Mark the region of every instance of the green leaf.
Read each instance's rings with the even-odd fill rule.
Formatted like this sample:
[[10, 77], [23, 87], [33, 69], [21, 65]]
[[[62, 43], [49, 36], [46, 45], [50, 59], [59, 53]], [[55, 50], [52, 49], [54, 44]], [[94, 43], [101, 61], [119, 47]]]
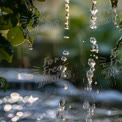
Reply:
[[118, 3], [118, 0], [111, 0], [112, 8], [116, 8]]
[[12, 14], [8, 14], [6, 15], [0, 16], [0, 30], [6, 30], [11, 28], [17, 25], [18, 20], [17, 20], [16, 16], [15, 16]]
[[9, 87], [9, 85], [6, 79], [2, 77], [0, 77], [0, 89], [4, 90], [5, 92]]
[[22, 27], [17, 26], [15, 27], [10, 29], [7, 34], [7, 38], [10, 43], [14, 46], [17, 46], [23, 43], [25, 40], [22, 29], [20, 28]]

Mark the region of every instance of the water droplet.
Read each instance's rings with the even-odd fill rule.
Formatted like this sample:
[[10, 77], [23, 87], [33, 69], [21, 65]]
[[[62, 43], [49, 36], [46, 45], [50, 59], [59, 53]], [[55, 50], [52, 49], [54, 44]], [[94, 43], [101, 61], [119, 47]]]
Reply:
[[87, 91], [92, 91], [92, 87], [91, 83], [93, 82], [89, 83], [88, 83], [87, 87]]
[[93, 72], [96, 70], [94, 69], [96, 68], [92, 67], [89, 69]]
[[66, 50], [64, 50], [63, 53], [63, 55], [69, 55], [69, 52]]
[[89, 118], [86, 118], [86, 122], [92, 122], [92, 121], [91, 117], [87, 117]]
[[91, 24], [96, 25], [96, 23], [97, 17], [94, 15], [92, 15], [90, 19], [91, 19], [90, 22], [91, 20]]
[[96, 38], [92, 37], [91, 36], [90, 41], [91, 43], [96, 44], [97, 40], [96, 42]]
[[98, 56], [95, 56], [96, 59], [98, 59]]
[[68, 86], [66, 85], [64, 85], [64, 90], [67, 90], [68, 88]]
[[61, 99], [59, 103], [59, 106], [62, 108], [66, 107], [65, 106], [65, 100], [63, 99]]
[[33, 48], [31, 44], [29, 44], [28, 48], [29, 50], [33, 50]]
[[95, 44], [91, 45], [91, 52], [96, 52], [97, 54], [99, 50], [98, 45], [99, 44]]
[[95, 85], [97, 85], [97, 82], [95, 82]]
[[64, 29], [69, 30], [69, 27], [66, 26]]
[[63, 56], [62, 55], [61, 60], [65, 62], [67, 59], [67, 58]]
[[95, 25], [90, 25], [91, 30], [92, 29], [96, 29], [98, 27]]
[[[94, 9], [96, 10], [91, 10], [91, 14], [94, 15], [98, 12], [98, 9]], [[95, 17], [95, 21], [97, 18], [98, 17]]]
[[63, 72], [65, 72], [67, 69], [67, 67], [65, 66], [60, 66], [60, 70]]
[[65, 9], [68, 9], [69, 11], [69, 4], [66, 3], [65, 5]]
[[69, 39], [69, 36], [64, 36], [65, 39]]
[[93, 4], [96, 4], [98, 2], [95, 0], [93, 0]]
[[94, 59], [90, 58], [88, 60], [88, 64], [90, 67], [94, 67], [96, 63], [95, 63]]
[[87, 101], [86, 100], [83, 104], [83, 109], [88, 109], [90, 106], [89, 102]]
[[93, 75], [93, 71], [89, 70], [87, 72], [87, 78], [92, 79]]
[[66, 3], [69, 3], [69, 0], [65, 0]]

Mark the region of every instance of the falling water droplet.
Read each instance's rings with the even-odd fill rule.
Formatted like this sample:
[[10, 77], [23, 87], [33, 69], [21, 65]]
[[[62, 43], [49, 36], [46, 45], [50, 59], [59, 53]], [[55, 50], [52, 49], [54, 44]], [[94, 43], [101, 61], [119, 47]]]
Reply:
[[92, 87], [91, 83], [87, 85], [87, 91], [92, 91]]
[[32, 45], [30, 44], [29, 43], [28, 49], [32, 51], [33, 49]]
[[117, 20], [118, 14], [117, 13], [117, 9], [118, 8], [114, 7], [113, 8], [114, 20], [113, 19], [114, 24], [116, 27], [117, 29], [119, 26]]
[[[96, 10], [91, 10], [91, 14], [94, 15], [98, 12], [98, 9], [94, 9]], [[97, 18], [95, 20], [98, 18], [94, 17]]]
[[59, 105], [59, 109], [56, 115], [57, 117], [57, 118], [61, 119], [61, 122], [64, 122], [65, 120], [64, 113], [65, 105], [65, 101], [63, 97], [61, 100], [60, 98]]
[[96, 42], [97, 42], [95, 37], [91, 37], [90, 40], [91, 43], [96, 44]]
[[96, 0], [92, 0], [92, 6], [90, 10], [91, 12], [90, 23], [91, 21], [90, 28], [92, 29], [96, 29], [97, 28], [96, 23], [97, 18], [96, 13], [97, 15], [98, 9], [97, 10], [96, 6], [97, 1]]
[[90, 105], [88, 101], [85, 101], [83, 104], [83, 109], [88, 109]]
[[89, 70], [87, 72], [87, 77], [88, 79], [92, 79], [93, 77], [93, 71]]
[[66, 85], [64, 85], [64, 90], [67, 90], [68, 88], [68, 86]]
[[98, 48], [98, 44], [95, 44], [91, 45], [91, 52], [95, 52], [98, 53], [99, 49]]
[[95, 56], [96, 59], [98, 59], [98, 56]]
[[69, 52], [66, 50], [64, 50], [63, 53], [63, 55], [69, 55]]
[[67, 59], [64, 55], [63, 57], [62, 55], [61, 60], [65, 62], [66, 60], [67, 62]]
[[86, 120], [86, 122], [92, 122], [92, 121], [91, 117], [87, 117]]
[[64, 36], [65, 39], [69, 39], [69, 36]]
[[65, 100], [64, 99], [60, 99], [59, 105], [60, 107], [64, 107], [65, 105]]
[[94, 59], [90, 58], [88, 60], [88, 64], [90, 67], [94, 67], [96, 63], [95, 63]]
[[93, 0], [93, 4], [96, 4], [98, 2], [95, 0]]
[[93, 116], [94, 115], [95, 105], [95, 104], [91, 106], [90, 110], [90, 114]]
[[65, 18], [64, 29], [68, 30], [69, 28], [69, 7], [70, 9], [69, 4], [69, 0], [65, 0], [65, 10], [66, 14]]
[[97, 85], [97, 82], [95, 82], [95, 85]]
[[61, 72], [65, 72], [67, 69], [67, 67], [65, 66], [60, 66], [60, 68]]

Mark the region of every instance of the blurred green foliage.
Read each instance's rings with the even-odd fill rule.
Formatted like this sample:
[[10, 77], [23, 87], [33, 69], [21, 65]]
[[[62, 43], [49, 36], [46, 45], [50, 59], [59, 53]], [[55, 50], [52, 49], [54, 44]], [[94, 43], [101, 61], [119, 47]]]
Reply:
[[[17, 46], [23, 43], [25, 40], [29, 42], [30, 45], [32, 45], [34, 39], [32, 34], [30, 34], [33, 30], [33, 29], [38, 23], [38, 21], [40, 14], [37, 8], [33, 5], [33, 1], [31, 0], [3, 0], [1, 1], [0, 2], [0, 29], [2, 33], [1, 38], [1, 39], [3, 38], [2, 36], [4, 35], [4, 38], [9, 41], [10, 49], [13, 46]], [[6, 48], [2, 48], [1, 51], [1, 57], [0, 59], [4, 59], [10, 62], [10, 58], [12, 61], [12, 57], [8, 55]], [[2, 42], [5, 40], [5, 39], [3, 40], [1, 40], [1, 47], [5, 47]], [[44, 0], [37, 0], [40, 2], [44, 2]], [[5, 32], [2, 30], [7, 30], [7, 33], [3, 33]]]
[[[119, 22], [120, 28], [116, 28], [113, 23], [113, 14], [112, 7], [117, 7], [118, 0], [111, 0], [111, 5], [104, 1], [99, 1], [98, 12], [97, 17], [98, 15], [97, 22], [98, 28], [95, 30], [91, 30], [89, 26], [90, 16], [90, 2], [86, 1], [75, 0], [71, 0], [70, 7], [70, 31], [63, 31], [64, 23], [64, 10], [62, 6], [58, 8], [57, 13], [54, 12], [54, 15], [52, 15], [54, 18], [59, 17], [62, 23], [56, 23], [56, 24], [52, 22], [53, 26], [51, 29], [48, 24], [49, 24], [50, 20], [48, 19], [43, 26], [41, 22], [39, 24], [36, 20], [33, 26], [32, 18], [32, 14], [34, 14], [40, 18], [38, 10], [34, 7], [35, 12], [33, 13], [31, 6], [28, 10], [24, 2], [16, 1], [12, 1], [9, 5], [8, 3], [4, 4], [0, 4], [2, 11], [9, 14], [1, 16], [0, 22], [7, 23], [9, 24], [1, 24], [0, 28], [5, 29], [9, 29], [7, 36], [8, 40], [12, 45], [16, 46], [20, 44], [20, 46], [15, 48], [15, 54], [13, 58], [14, 59], [12, 64], [7, 64], [6, 62], [2, 62], [1, 66], [6, 67], [16, 67], [33, 68], [33, 66], [39, 66], [39, 73], [42, 74], [44, 69], [43, 65], [44, 63], [44, 58], [48, 57], [53, 58], [57, 57], [61, 58], [63, 50], [68, 50], [71, 55], [67, 56], [68, 70], [71, 70], [73, 76], [68, 80], [77, 86], [84, 88], [87, 84], [86, 72], [89, 68], [87, 62], [90, 55], [90, 37], [95, 37], [99, 46], [99, 52], [98, 57], [100, 58], [96, 60], [96, 70], [94, 75], [93, 84], [94, 89], [115, 89], [122, 90], [122, 82], [121, 71], [108, 79], [106, 79], [102, 72], [106, 67], [101, 66], [101, 57], [105, 58], [105, 62], [109, 67], [110, 63], [111, 50], [115, 47], [116, 43], [121, 35], [121, 31], [118, 31], [122, 28], [122, 24], [121, 17], [122, 11], [118, 10], [118, 15], [117, 21]], [[36, 32], [35, 34], [37, 37], [33, 43], [33, 40], [29, 33], [37, 24], [41, 31]], [[51, 39], [49, 35], [53, 36], [52, 31], [60, 31], [62, 37], [55, 40]], [[28, 47], [27, 43], [23, 43], [25, 39], [30, 40], [33, 45], [33, 52], [28, 51]], [[50, 10], [51, 4], [47, 5], [47, 7], [49, 10], [43, 13], [43, 17], [49, 14], [52, 14]], [[68, 35], [70, 37], [69, 40], [62, 39], [64, 35]], [[116, 60], [121, 60], [122, 55], [120, 53]], [[44, 28], [48, 28], [48, 32], [44, 34], [43, 30], [47, 30]], [[26, 20], [26, 24], [22, 24], [24, 19]], [[63, 62], [59, 61], [57, 65], [59, 65]], [[18, 34], [22, 37], [16, 38]], [[13, 35], [15, 38], [15, 43], [13, 40]], [[12, 0], [8, 0], [9, 3]], [[55, 6], [57, 5], [58, 1], [57, 1]], [[7, 54], [12, 56], [9, 53]], [[121, 45], [119, 49], [121, 49]], [[55, 65], [54, 63], [52, 67]], [[97, 82], [97, 84], [94, 83]]]

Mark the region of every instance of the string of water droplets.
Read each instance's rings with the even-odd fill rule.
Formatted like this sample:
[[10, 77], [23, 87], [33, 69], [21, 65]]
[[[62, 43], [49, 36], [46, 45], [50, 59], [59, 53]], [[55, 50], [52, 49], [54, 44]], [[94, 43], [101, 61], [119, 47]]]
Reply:
[[118, 29], [119, 25], [117, 21], [118, 14], [117, 13], [117, 5], [118, 7], [117, 3], [118, 5], [118, 0], [110, 0], [111, 2], [112, 7], [113, 11], [113, 20], [114, 24]]
[[[69, 30], [69, 8], [70, 10], [69, 2], [70, 4], [69, 0], [65, 0], [65, 19], [64, 28], [66, 31]], [[63, 57], [62, 55], [61, 59], [63, 62], [63, 63], [67, 61], [67, 57], [69, 54], [70, 53], [66, 50], [63, 51]], [[61, 75], [63, 78], [67, 77], [66, 74], [67, 66], [61, 66]], [[64, 39], [67, 39], [65, 40], [69, 39], [69, 36], [68, 35], [64, 35]]]
[[64, 112], [65, 108], [65, 99], [64, 98], [60, 100], [59, 104], [59, 108], [57, 114], [57, 118], [61, 120], [61, 122], [65, 122]]
[[[88, 59], [88, 64], [90, 68], [89, 69], [86, 74], [88, 82], [87, 87], [87, 89], [86, 90], [90, 92], [91, 90], [92, 92], [92, 86], [94, 74], [96, 62], [95, 63], [95, 59], [98, 59], [98, 56], [96, 55], [99, 51], [99, 50], [96, 38], [94, 37], [90, 37], [91, 48], [90, 52], [91, 50], [91, 55], [89, 55], [93, 57]], [[97, 19], [96, 13], [97, 15], [98, 10], [96, 6], [97, 2], [97, 0], [92, 0], [92, 6], [90, 10], [91, 11], [90, 22], [90, 28], [93, 29], [97, 29], [96, 21]], [[86, 122], [92, 122], [92, 117], [94, 114], [95, 106], [94, 102], [91, 106], [90, 103], [88, 100], [85, 100], [83, 104], [83, 109], [86, 109], [87, 111]], [[93, 98], [94, 100], [94, 97]]]
[[65, 24], [64, 29], [69, 30], [69, 0], [65, 0], [65, 15], [66, 13], [65, 20]]
[[[89, 58], [88, 60], [88, 64], [90, 68], [87, 72], [87, 78], [88, 82], [87, 87], [87, 91], [92, 91], [92, 86], [94, 74], [96, 62], [95, 61], [93, 58]], [[85, 102], [83, 104], [83, 109], [87, 109], [88, 111], [87, 110], [88, 113], [86, 117], [86, 122], [92, 122], [92, 118], [90, 118], [94, 115], [95, 105], [95, 104], [90, 105], [89, 101], [85, 100]], [[95, 37], [91, 37], [90, 39], [91, 45], [91, 53], [93, 53], [97, 54], [99, 51], [97, 41]], [[97, 59], [98, 58], [95, 54], [95, 58]]]
[[92, 29], [96, 29], [97, 27], [96, 22], [97, 18], [96, 13], [97, 15], [98, 10], [96, 6], [97, 2], [97, 0], [92, 0], [92, 6], [90, 10], [91, 11], [90, 22], [90, 28]]
[[[90, 67], [90, 68], [87, 72], [87, 81], [88, 79], [87, 91], [92, 91], [92, 87], [93, 79], [95, 68], [96, 63], [94, 59], [93, 58], [89, 58], [88, 60], [88, 64]], [[88, 113], [86, 117], [86, 122], [92, 122], [92, 120], [91, 116], [95, 115], [94, 114], [95, 106], [95, 104], [90, 105], [89, 101], [85, 101], [83, 104], [83, 108], [89, 110], [87, 111]], [[90, 38], [91, 46], [91, 52], [98, 53], [99, 49], [98, 51], [98, 45], [95, 43], [97, 42], [95, 38], [93, 37]]]
[[[57, 114], [57, 118], [61, 120], [61, 122], [65, 122], [64, 112], [65, 108], [65, 99], [64, 98], [60, 100], [59, 104], [59, 108]], [[65, 0], [65, 20], [64, 27], [65, 31], [68, 31], [69, 29], [69, 7], [70, 9], [69, 4], [69, 0]], [[66, 65], [62, 65], [60, 66], [61, 76], [62, 78], [66, 78], [67, 76], [66, 72], [67, 70], [67, 66]], [[69, 55], [69, 51], [65, 50], [64, 49], [62, 57], [61, 56], [61, 60], [63, 61], [64, 64], [67, 60], [67, 56]], [[69, 39], [69, 36], [68, 35], [64, 35], [64, 39], [67, 39], [65, 40]], [[66, 88], [68, 87], [64, 86], [64, 90], [68, 89]]]
[[117, 12], [117, 7], [113, 7], [113, 18], [114, 16], [113, 20], [114, 24], [116, 27], [117, 29], [119, 26], [117, 20], [118, 15]]

